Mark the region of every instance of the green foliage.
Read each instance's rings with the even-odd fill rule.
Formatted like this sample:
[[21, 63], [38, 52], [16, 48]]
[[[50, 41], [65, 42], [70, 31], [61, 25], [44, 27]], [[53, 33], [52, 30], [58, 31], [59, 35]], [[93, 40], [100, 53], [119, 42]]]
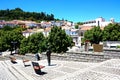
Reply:
[[30, 53], [34, 53], [46, 51], [46, 50], [48, 46], [49, 43], [49, 46], [53, 52], [59, 52], [57, 53], [65, 52], [67, 51], [67, 47], [73, 46], [72, 45], [72, 38], [70, 36], [66, 35], [65, 31], [63, 30], [59, 27], [53, 27], [51, 30], [51, 31], [48, 37], [46, 38], [44, 37], [42, 33], [36, 33], [32, 35], [27, 38], [24, 38], [21, 43], [20, 48], [20, 52], [21, 54]]
[[32, 21], [45, 20], [47, 21], [54, 20], [54, 16], [55, 15], [51, 14], [50, 15], [43, 12], [39, 13], [35, 12], [26, 12], [19, 8], [15, 8], [15, 9], [8, 10], [10, 9], [4, 10], [0, 10], [0, 20], [15, 20], [13, 19], [22, 20], [30, 20]]
[[78, 29], [80, 27], [77, 25], [75, 25], [75, 29]]
[[5, 26], [1, 29], [4, 31], [9, 31], [13, 30], [13, 28], [9, 26]]
[[116, 23], [114, 24], [109, 24], [109, 25], [105, 27], [103, 31], [102, 30], [101, 31], [99, 27], [95, 27], [90, 30], [86, 31], [84, 35], [84, 40], [90, 40], [91, 43], [99, 43], [101, 41], [120, 41], [120, 24]]
[[24, 54], [23, 55], [28, 52], [29, 48], [28, 50], [28, 39], [27, 38], [23, 38], [22, 42], [21, 40], [20, 49], [20, 54]]
[[77, 22], [77, 25], [83, 25], [83, 23], [81, 22]]
[[29, 53], [33, 53], [42, 52], [46, 50], [46, 40], [43, 34], [41, 33], [36, 33], [34, 34], [33, 34], [27, 38], [24, 38], [21, 43], [20, 48], [20, 53], [22, 54]]
[[61, 27], [58, 27], [54, 26], [51, 30], [51, 32], [49, 34], [48, 39], [47, 39], [52, 51], [55, 52], [59, 53], [64, 52], [65, 52], [69, 49], [66, 47], [68, 47], [72, 46], [73, 41], [72, 43], [72, 38], [65, 33], [65, 30], [62, 30]]
[[4, 27], [0, 29], [0, 30], [7, 31], [13, 31], [11, 30], [22, 31], [26, 29], [19, 26], [14, 26], [12, 27], [8, 26], [4, 26]]
[[120, 41], [120, 25], [116, 23], [117, 24], [110, 24], [104, 28], [103, 35], [103, 41]]
[[120, 45], [118, 45], [117, 48], [120, 48]]
[[90, 30], [87, 30], [84, 35], [84, 40], [89, 40], [93, 45], [93, 43], [98, 44], [99, 44], [100, 41], [102, 41], [102, 29], [101, 31], [100, 27], [95, 27]]
[[[11, 28], [7, 26], [5, 29], [1, 29], [0, 32], [0, 37], [1, 35], [0, 40], [0, 51], [11, 50], [13, 50], [14, 46], [13, 43], [10, 42], [17, 42], [15, 46], [15, 48], [19, 48], [20, 47], [20, 43], [23, 38], [22, 31], [20, 28]], [[8, 30], [7, 31], [7, 29], [8, 29]]]

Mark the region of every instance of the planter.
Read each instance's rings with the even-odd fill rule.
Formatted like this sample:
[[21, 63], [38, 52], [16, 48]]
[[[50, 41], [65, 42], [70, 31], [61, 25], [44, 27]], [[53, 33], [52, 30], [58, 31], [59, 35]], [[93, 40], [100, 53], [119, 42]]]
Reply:
[[99, 44], [93, 44], [93, 51], [96, 52], [103, 52], [103, 45]]

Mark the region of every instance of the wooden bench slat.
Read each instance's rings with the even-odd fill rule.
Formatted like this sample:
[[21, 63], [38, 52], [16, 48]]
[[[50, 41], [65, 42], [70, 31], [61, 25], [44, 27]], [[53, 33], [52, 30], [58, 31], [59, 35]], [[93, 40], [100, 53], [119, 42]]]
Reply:
[[23, 60], [23, 62], [29, 62], [31, 60]]
[[41, 69], [45, 67], [46, 66], [39, 65], [41, 66], [34, 66], [34, 69]]
[[33, 68], [38, 70], [40, 68], [37, 66], [33, 66], [35, 67]]
[[40, 65], [40, 67], [39, 65], [40, 69], [44, 68], [45, 66]]

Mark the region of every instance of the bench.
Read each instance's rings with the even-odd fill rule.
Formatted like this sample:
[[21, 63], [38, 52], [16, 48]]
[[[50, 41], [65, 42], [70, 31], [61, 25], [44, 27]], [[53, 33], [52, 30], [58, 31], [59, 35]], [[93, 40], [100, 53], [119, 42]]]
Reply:
[[31, 65], [26, 65], [26, 61], [27, 62], [31, 61], [27, 59], [22, 59], [24, 66], [27, 67], [25, 66], [29, 66]]
[[11, 62], [15, 64], [16, 62], [17, 64], [16, 59], [15, 57], [9, 57]]
[[42, 75], [41, 69], [45, 67], [46, 66], [39, 65], [39, 63], [37, 62], [32, 62], [32, 63], [35, 73], [40, 75], [41, 73]]

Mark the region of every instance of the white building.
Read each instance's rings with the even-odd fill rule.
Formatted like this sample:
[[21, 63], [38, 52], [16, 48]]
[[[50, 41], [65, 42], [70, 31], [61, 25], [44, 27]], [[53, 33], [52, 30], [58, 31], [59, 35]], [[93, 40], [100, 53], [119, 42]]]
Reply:
[[22, 32], [23, 36], [25, 36], [27, 38], [33, 34], [41, 32], [44, 34], [43, 31], [44, 33], [44, 29], [27, 29], [27, 30]]
[[110, 21], [105, 21], [105, 19], [101, 17], [98, 18], [94, 20], [83, 22], [83, 26], [97, 26], [104, 27], [111, 23], [114, 23], [114, 19], [112, 18], [111, 17]]
[[102, 44], [104, 44], [104, 47], [109, 48], [117, 48], [117, 46], [120, 46], [120, 41], [106, 41]]
[[72, 37], [73, 41], [75, 44], [75, 46], [79, 46], [80, 48], [81, 44], [81, 39], [78, 32], [79, 32], [79, 29], [76, 29], [69, 27], [64, 28], [66, 27], [62, 28], [63, 29], [65, 30], [66, 34]]

